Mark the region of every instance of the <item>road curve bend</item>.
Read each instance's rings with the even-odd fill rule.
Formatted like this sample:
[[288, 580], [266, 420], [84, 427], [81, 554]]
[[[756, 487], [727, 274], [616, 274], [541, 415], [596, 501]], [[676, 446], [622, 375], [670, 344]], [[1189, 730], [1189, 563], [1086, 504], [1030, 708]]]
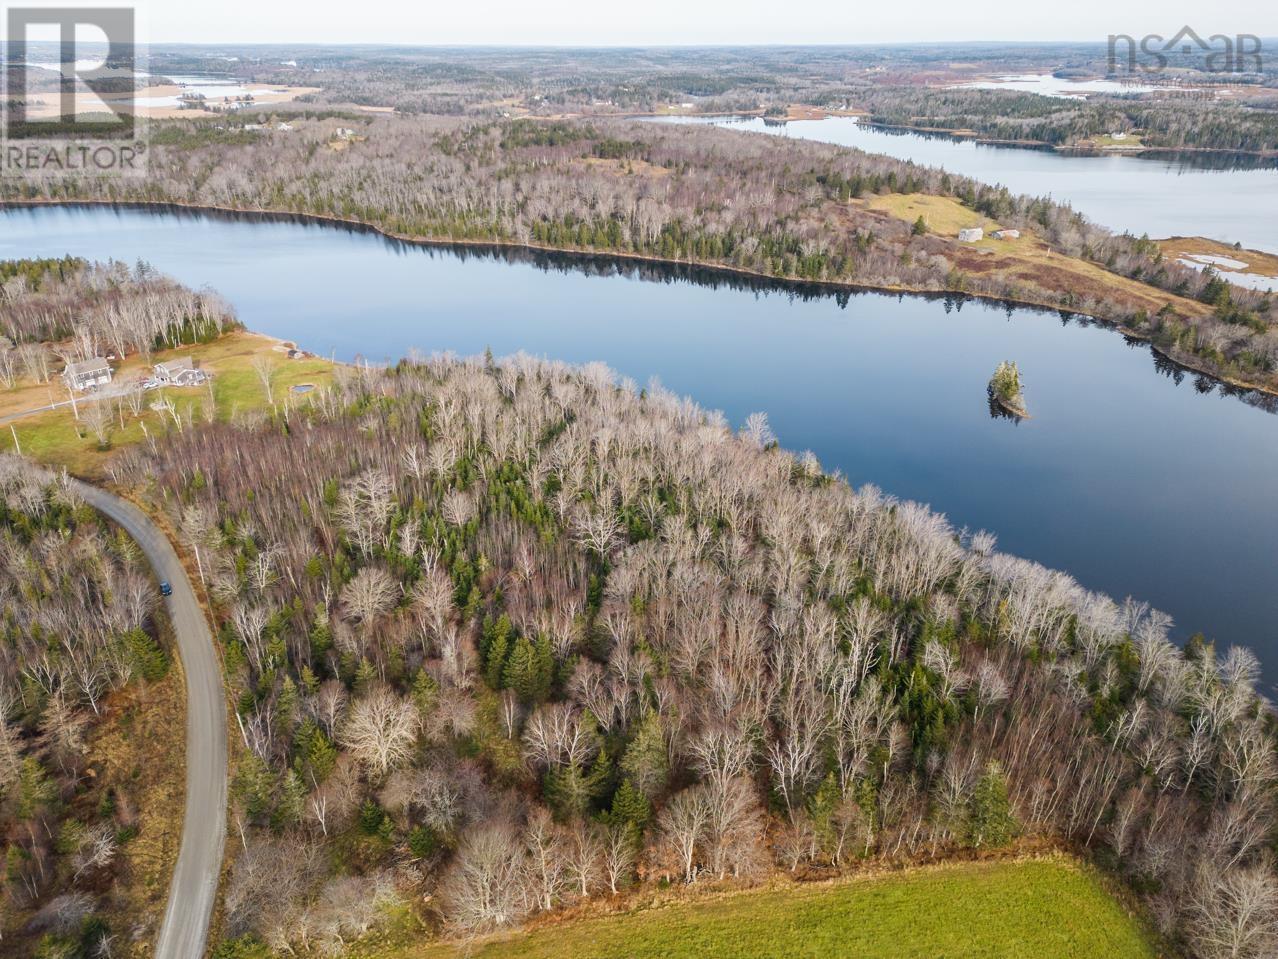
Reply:
[[187, 699], [186, 763], [187, 771], [185, 813], [180, 850], [171, 881], [166, 908], [155, 951], [155, 959], [199, 959], [204, 955], [222, 862], [226, 825], [227, 785], [227, 739], [226, 708], [219, 661], [208, 625], [190, 582], [170, 541], [141, 510], [124, 500], [97, 487], [73, 480], [71, 485], [84, 500], [125, 529], [140, 546], [159, 579], [168, 581], [173, 588], [167, 603], [185, 676]]

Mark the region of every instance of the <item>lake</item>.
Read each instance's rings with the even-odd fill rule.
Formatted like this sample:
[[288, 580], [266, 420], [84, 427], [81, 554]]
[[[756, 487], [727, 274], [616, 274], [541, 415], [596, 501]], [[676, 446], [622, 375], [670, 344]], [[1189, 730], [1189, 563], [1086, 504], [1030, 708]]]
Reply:
[[[1180, 637], [1199, 629], [1223, 642], [1250, 645], [1263, 655], [1268, 681], [1278, 680], [1278, 421], [1252, 397], [1224, 396], [1209, 382], [1157, 362], [1148, 348], [1058, 314], [962, 300], [820, 292], [732, 280], [702, 270], [621, 265], [611, 260], [414, 246], [334, 226], [99, 208], [0, 209], [0, 258], [73, 254], [95, 259], [145, 260], [190, 285], [215, 287], [233, 303], [246, 326], [342, 359], [395, 360], [411, 350], [509, 353], [520, 350], [574, 362], [601, 359], [642, 385], [653, 378], [740, 423], [754, 410], [766, 411], [784, 446], [815, 451], [826, 469], [930, 505], [961, 526], [997, 532], [1000, 548], [1070, 572], [1090, 589], [1147, 600], [1175, 617]], [[990, 416], [985, 386], [999, 360], [1019, 362], [1033, 419], [1018, 423]]]
[[[1132, 81], [1118, 81], [1099, 78], [1081, 80], [1057, 77], [1049, 74], [1015, 74], [951, 84], [951, 88], [962, 88], [1018, 91], [1059, 98], [1083, 99], [1093, 94], [1112, 94], [1127, 95], [1153, 92], [1161, 88]], [[1183, 90], [1193, 88], [1179, 87]]]
[[912, 161], [1006, 187], [1014, 193], [1050, 197], [1081, 212], [1091, 220], [1116, 231], [1154, 237], [1201, 236], [1278, 254], [1278, 172], [1273, 163], [1220, 155], [1156, 154], [1141, 157], [1117, 154], [1085, 155], [978, 143], [970, 139], [921, 134], [869, 126], [852, 117], [792, 121], [781, 125], [768, 125], [760, 118], [706, 118], [672, 117], [655, 122], [712, 123], [729, 128], [828, 142]]

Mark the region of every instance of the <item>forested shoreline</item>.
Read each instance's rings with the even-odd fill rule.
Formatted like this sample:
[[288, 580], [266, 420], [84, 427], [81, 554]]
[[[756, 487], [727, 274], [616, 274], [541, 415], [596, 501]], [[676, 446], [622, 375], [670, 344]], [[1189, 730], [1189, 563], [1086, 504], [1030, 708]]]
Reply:
[[[396, 237], [576, 250], [724, 267], [776, 278], [912, 291], [964, 293], [1085, 313], [1147, 338], [1170, 358], [1228, 380], [1273, 390], [1278, 353], [1271, 299], [1167, 260], [1149, 240], [1111, 234], [1061, 206], [908, 163], [831, 146], [709, 129], [608, 121], [585, 123], [514, 121], [483, 123], [455, 119], [390, 117], [363, 121], [357, 139], [333, 144], [329, 127], [317, 118], [290, 135], [219, 132], [208, 124], [172, 125], [151, 152], [151, 177], [135, 183], [66, 181], [6, 185], [9, 202], [135, 202], [305, 215], [366, 224]], [[1067, 262], [988, 255], [868, 207], [867, 200], [897, 194], [933, 194], [1038, 237], [1051, 254], [1101, 268], [1093, 277], [1062, 270]]]
[[906, 87], [870, 87], [858, 93], [852, 103], [867, 113], [871, 122], [897, 128], [963, 130], [997, 141], [1047, 144], [1057, 147], [1075, 147], [1116, 132], [1125, 134], [1140, 131], [1140, 145], [1172, 150], [1186, 149], [1273, 155], [1278, 151], [1278, 111], [1217, 102], [1191, 93], [1171, 94], [1159, 100], [1136, 96], [1093, 96], [1084, 100], [1055, 98], [1012, 90], [945, 89]]
[[1278, 776], [1270, 710], [1255, 690], [1258, 666], [1249, 652], [1170, 644], [1167, 619], [1141, 604], [1090, 594], [1067, 576], [996, 552], [992, 535], [955, 530], [928, 509], [824, 475], [814, 458], [782, 452], [759, 414], [735, 434], [723, 419], [657, 387], [641, 392], [598, 364], [577, 368], [520, 356], [346, 368], [309, 408], [285, 408], [265, 422], [200, 426], [116, 455], [111, 475], [169, 517], [213, 604], [244, 748], [233, 787], [236, 848], [225, 897], [229, 956], [330, 949], [376, 928], [386, 909], [431, 897], [423, 919], [450, 933], [473, 935], [640, 882], [698, 883], [996, 848], [1019, 836], [1071, 843], [1127, 881], [1161, 931], [1195, 957], [1267, 957], [1278, 943], [1278, 881], [1269, 857]]

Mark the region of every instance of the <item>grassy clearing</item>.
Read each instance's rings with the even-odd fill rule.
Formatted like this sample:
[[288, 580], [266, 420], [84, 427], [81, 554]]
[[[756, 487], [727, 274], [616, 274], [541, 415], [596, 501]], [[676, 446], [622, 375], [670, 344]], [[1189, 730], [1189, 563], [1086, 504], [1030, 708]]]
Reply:
[[[171, 399], [176, 415], [186, 423], [213, 420], [226, 422], [239, 415], [271, 409], [266, 390], [253, 364], [256, 357], [265, 357], [271, 364], [271, 398], [277, 407], [289, 402], [307, 402], [307, 397], [290, 394], [291, 386], [307, 383], [323, 386], [331, 380], [333, 363], [317, 358], [289, 360], [273, 338], [237, 331], [204, 345], [157, 353], [148, 362], [138, 356], [129, 357], [116, 368], [116, 383], [144, 376], [152, 364], [179, 356], [192, 356], [201, 368], [213, 372], [211, 395], [209, 386], [157, 390], [146, 393], [141, 415], [134, 417], [125, 404], [122, 417], [117, 411], [110, 433], [108, 449], [100, 449], [97, 438], [68, 406], [27, 416], [12, 424], [24, 454], [40, 462], [63, 467], [80, 476], [98, 477], [111, 451], [178, 428], [173, 413], [154, 410], [153, 403]], [[12, 390], [0, 392], [0, 417], [68, 398], [65, 389], [57, 379], [51, 384], [20, 383]], [[9, 425], [0, 426], [0, 450], [13, 450], [14, 441]]]
[[619, 176], [638, 176], [657, 179], [670, 176], [670, 172], [668, 168], [652, 164], [644, 160], [635, 158], [616, 159], [590, 156], [571, 161], [575, 164], [594, 171]]
[[[912, 223], [922, 216], [931, 233], [954, 239], [962, 228], [981, 227], [988, 233], [999, 228], [997, 222], [964, 206], [954, 198], [919, 193], [909, 194], [883, 194], [870, 197], [866, 204], [868, 209], [884, 212], [894, 217]], [[987, 240], [981, 242], [997, 242]]]
[[1110, 135], [1101, 135], [1095, 136], [1084, 142], [1088, 145], [1101, 149], [1123, 150], [1128, 149], [1143, 149], [1144, 145], [1142, 135], [1132, 133], [1121, 139], [1117, 139]]
[[912, 224], [922, 215], [931, 234], [954, 240], [961, 228], [982, 227], [987, 235], [979, 242], [956, 244], [946, 253], [960, 270], [974, 274], [999, 274], [1013, 290], [1021, 280], [1047, 289], [1070, 290], [1079, 296], [1112, 299], [1134, 312], [1142, 308], [1152, 315], [1170, 302], [1183, 316], [1200, 316], [1211, 310], [1205, 305], [1110, 272], [1099, 265], [1080, 259], [1065, 256], [1050, 249], [1042, 239], [1029, 231], [1023, 231], [1019, 239], [995, 240], [988, 235], [1001, 227], [999, 223], [964, 206], [954, 198], [920, 194], [886, 194], [873, 196], [864, 202], [866, 207]]
[[1244, 267], [1219, 266], [1224, 271], [1278, 278], [1278, 256], [1242, 248], [1201, 237], [1173, 237], [1158, 242], [1164, 254], [1170, 258], [1188, 257], [1193, 255], [1219, 257], [1243, 263]]
[[[526, 933], [473, 945], [464, 954], [480, 959], [740, 959], [763, 956], [876, 959], [941, 959], [945, 957], [1004, 957], [1014, 959], [1152, 959], [1159, 954], [1138, 922], [1130, 918], [1090, 870], [1063, 856], [1029, 861], [956, 864], [915, 870], [903, 874], [831, 884], [791, 885], [713, 896], [694, 902], [675, 902], [606, 917], [551, 922]], [[457, 943], [402, 947], [369, 944], [354, 953], [370, 959], [448, 959], [464, 953]]]

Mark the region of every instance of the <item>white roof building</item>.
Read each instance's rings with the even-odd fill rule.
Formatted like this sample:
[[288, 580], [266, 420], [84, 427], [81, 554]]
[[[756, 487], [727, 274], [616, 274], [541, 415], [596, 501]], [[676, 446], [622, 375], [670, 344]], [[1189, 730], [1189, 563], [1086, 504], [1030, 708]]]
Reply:
[[984, 235], [983, 229], [979, 227], [974, 227], [959, 230], [958, 238], [959, 242], [976, 242], [982, 239]]

